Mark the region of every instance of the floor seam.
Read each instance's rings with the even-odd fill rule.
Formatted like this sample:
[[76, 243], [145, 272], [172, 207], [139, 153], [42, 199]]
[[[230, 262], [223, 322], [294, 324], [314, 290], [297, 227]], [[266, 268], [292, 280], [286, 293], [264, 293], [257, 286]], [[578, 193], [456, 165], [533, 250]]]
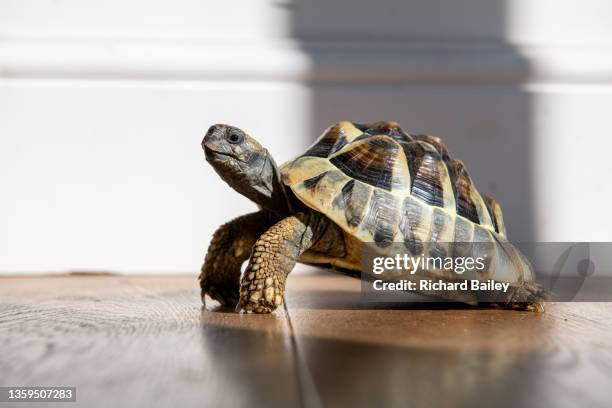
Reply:
[[286, 301], [282, 303], [287, 317], [287, 322], [289, 327], [290, 339], [298, 386], [298, 391], [300, 399], [300, 406], [303, 408], [322, 408], [323, 405], [309, 370], [304, 359], [302, 360], [297, 341], [297, 337]]

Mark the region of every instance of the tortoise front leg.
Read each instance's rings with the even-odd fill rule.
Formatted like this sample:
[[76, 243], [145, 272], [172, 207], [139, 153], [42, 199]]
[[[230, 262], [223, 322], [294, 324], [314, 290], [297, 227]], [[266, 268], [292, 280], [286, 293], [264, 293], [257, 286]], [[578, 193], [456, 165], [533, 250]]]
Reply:
[[263, 210], [253, 213], [247, 214], [228, 222], [217, 229], [210, 243], [206, 257], [199, 276], [201, 289], [201, 295], [203, 303], [206, 294], [226, 306], [233, 307], [238, 303], [240, 275], [240, 270], [244, 261], [248, 259], [253, 245], [257, 239], [273, 222], [271, 215]]
[[313, 232], [308, 223], [308, 218], [305, 214], [299, 213], [282, 220], [270, 227], [256, 242], [247, 268], [242, 278], [240, 290], [240, 308], [257, 313], [270, 313], [282, 304], [283, 300], [286, 278], [293, 268], [300, 255], [312, 245]]

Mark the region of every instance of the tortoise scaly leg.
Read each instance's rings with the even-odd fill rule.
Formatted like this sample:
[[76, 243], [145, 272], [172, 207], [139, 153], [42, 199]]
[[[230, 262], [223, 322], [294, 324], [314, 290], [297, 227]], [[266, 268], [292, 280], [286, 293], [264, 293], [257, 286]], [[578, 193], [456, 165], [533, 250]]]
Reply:
[[312, 245], [313, 231], [308, 225], [308, 217], [300, 213], [282, 220], [275, 224], [262, 235], [256, 242], [247, 268], [241, 282], [240, 293], [240, 308], [257, 313], [270, 313], [283, 303], [283, 299], [286, 279], [300, 255]]
[[549, 298], [550, 294], [544, 290], [541, 286], [536, 283], [531, 282], [527, 282], [509, 293], [510, 298], [505, 302], [500, 303], [502, 308], [529, 311], [542, 313], [545, 311], [544, 302]]
[[234, 307], [238, 303], [241, 266], [249, 257], [252, 247], [256, 240], [273, 222], [270, 214], [263, 211], [247, 214], [228, 222], [217, 229], [210, 243], [200, 276], [201, 295], [203, 303], [207, 294], [225, 306]]

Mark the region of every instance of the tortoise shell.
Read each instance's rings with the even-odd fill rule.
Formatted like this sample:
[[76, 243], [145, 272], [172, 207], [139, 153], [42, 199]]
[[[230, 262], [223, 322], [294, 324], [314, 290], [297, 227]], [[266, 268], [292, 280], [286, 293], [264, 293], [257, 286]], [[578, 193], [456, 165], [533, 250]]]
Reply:
[[439, 138], [428, 135], [411, 135], [402, 130], [397, 122], [379, 122], [368, 125], [340, 122], [327, 129], [322, 135], [302, 156], [281, 166], [283, 181], [306, 206], [324, 214], [347, 232], [363, 242], [374, 242], [381, 246], [400, 241], [470, 241], [479, 236], [485, 236], [492, 232], [504, 238], [506, 234], [500, 206], [492, 197], [480, 195], [462, 161], [451, 159], [446, 148]]
[[[506, 240], [506, 232], [500, 206], [492, 197], [480, 194], [474, 185], [467, 170], [461, 161], [452, 159], [440, 139], [430, 135], [411, 135], [402, 130], [397, 122], [381, 122], [365, 125], [344, 121], [331, 126], [320, 137], [303, 155], [281, 166], [282, 180], [305, 205], [325, 215], [342, 229], [348, 244], [347, 256], [339, 260], [328, 257], [308, 258], [316, 263], [328, 262], [338, 267], [356, 270], [361, 268], [361, 256], [354, 243], [373, 243], [380, 249], [391, 248], [392, 243], [401, 241], [412, 255], [457, 256], [475, 255], [486, 247], [460, 243], [492, 243], [485, 251], [488, 262], [487, 269], [475, 278], [509, 282], [520, 287], [525, 282], [533, 282], [535, 277], [531, 265], [520, 252]], [[439, 278], [455, 279], [451, 270], [425, 271]]]

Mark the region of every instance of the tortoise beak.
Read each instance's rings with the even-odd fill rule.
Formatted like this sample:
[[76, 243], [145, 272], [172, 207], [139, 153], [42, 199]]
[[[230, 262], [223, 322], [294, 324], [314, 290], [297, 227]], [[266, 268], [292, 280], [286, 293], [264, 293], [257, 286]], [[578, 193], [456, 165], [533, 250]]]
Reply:
[[240, 161], [238, 157], [237, 157], [232, 153], [222, 152], [210, 149], [206, 147], [204, 149], [205, 153], [205, 157], [207, 161], [211, 163], [214, 161], [222, 161], [235, 160]]

